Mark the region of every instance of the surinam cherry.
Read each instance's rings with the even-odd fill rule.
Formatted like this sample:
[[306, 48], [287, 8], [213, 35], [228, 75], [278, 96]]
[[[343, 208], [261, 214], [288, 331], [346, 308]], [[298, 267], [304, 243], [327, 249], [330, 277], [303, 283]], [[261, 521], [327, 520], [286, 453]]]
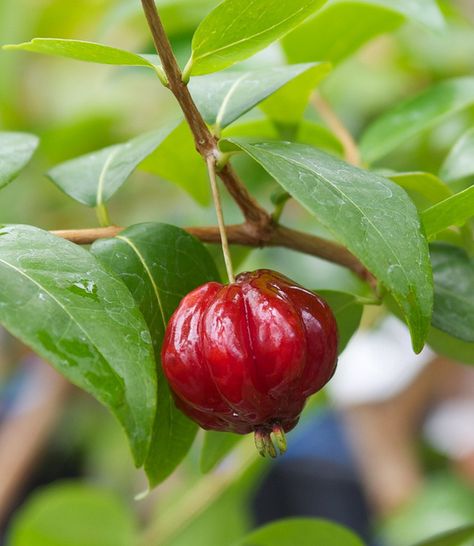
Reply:
[[268, 270], [259, 270], [238, 275], [235, 282], [227, 285], [211, 282], [197, 288], [185, 297], [169, 321], [162, 350], [163, 369], [173, 392], [177, 406], [188, 416], [205, 429], [243, 434], [254, 432], [257, 448], [262, 455], [277, 456], [271, 435], [282, 454], [286, 449], [285, 433], [296, 425], [308, 397], [322, 388], [334, 374], [337, 358], [337, 328], [334, 316], [326, 302], [318, 296], [278, 273]]

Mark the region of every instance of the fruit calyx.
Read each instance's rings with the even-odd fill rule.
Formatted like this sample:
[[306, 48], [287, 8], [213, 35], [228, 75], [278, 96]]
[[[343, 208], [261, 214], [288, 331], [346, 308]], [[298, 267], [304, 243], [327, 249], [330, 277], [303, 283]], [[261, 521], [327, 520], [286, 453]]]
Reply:
[[[254, 435], [255, 443], [257, 450], [262, 457], [268, 456], [275, 459], [279, 455], [283, 455], [287, 449], [287, 445], [285, 433], [283, 427], [278, 422], [274, 422], [271, 429], [263, 427], [259, 427], [255, 430]], [[278, 452], [275, 446], [275, 443], [278, 448]]]

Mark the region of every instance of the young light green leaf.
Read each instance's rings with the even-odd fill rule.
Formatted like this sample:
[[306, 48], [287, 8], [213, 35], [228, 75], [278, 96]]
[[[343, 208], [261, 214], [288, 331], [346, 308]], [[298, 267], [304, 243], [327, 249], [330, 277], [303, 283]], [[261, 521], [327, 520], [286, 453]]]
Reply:
[[430, 246], [434, 280], [434, 309], [432, 323], [435, 327], [453, 336], [468, 342], [474, 342], [474, 261], [462, 248], [444, 243], [435, 243]]
[[422, 219], [427, 237], [432, 238], [442, 231], [452, 226], [462, 227], [470, 218], [474, 217], [474, 185], [465, 190], [452, 196], [445, 200], [438, 203], [422, 212]]
[[291, 81], [305, 75], [310, 81], [313, 89], [317, 83], [329, 70], [329, 63], [309, 63], [305, 64], [270, 68], [257, 71], [237, 72], [225, 72], [192, 78], [189, 85], [191, 93], [202, 115], [207, 123], [214, 126], [218, 132]]
[[395, 184], [379, 175], [353, 167], [338, 159], [312, 147], [285, 142], [275, 142], [251, 144], [239, 139], [229, 139], [230, 143], [243, 150], [263, 166], [276, 181], [313, 214], [374, 274], [393, 295], [402, 310], [411, 332], [414, 350], [419, 352], [423, 346], [431, 320], [433, 289], [428, 247], [416, 209], [404, 191]]
[[132, 546], [138, 538], [137, 527], [130, 509], [110, 492], [91, 485], [72, 481], [56, 483], [33, 493], [15, 515], [9, 533], [9, 546]]
[[432, 127], [448, 116], [469, 106], [474, 104], [474, 77], [464, 77], [443, 81], [424, 91], [415, 97], [402, 102], [375, 120], [366, 130], [362, 136], [360, 145], [363, 157], [369, 163], [373, 162], [387, 154], [412, 137]]
[[[129, 227], [115, 238], [97, 241], [92, 247], [92, 251], [107, 267], [115, 272], [129, 288], [142, 312], [151, 332], [156, 361], [160, 363], [161, 347], [167, 322], [183, 297], [197, 286], [213, 280], [219, 280], [216, 267], [206, 249], [200, 242], [180, 228], [164, 224], [146, 223]], [[149, 454], [145, 463], [145, 467], [151, 486], [156, 485], [170, 475], [187, 453], [194, 439], [197, 429], [196, 425], [185, 417], [175, 406], [166, 381], [159, 364], [158, 369], [158, 404], [153, 435]]]
[[169, 135], [156, 150], [143, 161], [139, 168], [156, 175], [183, 188], [197, 202], [202, 205], [207, 205], [210, 201], [209, 180], [207, 171], [204, 161], [196, 149], [193, 135], [186, 122], [181, 122]]
[[0, 132], [0, 188], [9, 184], [20, 172], [30, 160], [39, 143], [38, 137], [27, 133], [9, 132]]
[[452, 190], [441, 180], [433, 174], [424, 172], [407, 172], [405, 173], [395, 173], [387, 175], [388, 178], [404, 189], [410, 194], [414, 193], [419, 195], [426, 199], [429, 203], [437, 203], [451, 197], [453, 194]]
[[319, 60], [325, 60], [334, 63], [340, 62], [359, 49], [362, 45], [378, 35], [392, 31], [399, 27], [407, 18], [416, 21], [436, 31], [443, 27], [443, 17], [435, 0], [336, 0], [328, 4], [312, 18], [284, 37], [283, 42], [283, 48], [290, 62], [307, 62]]
[[192, 43], [192, 54], [185, 71], [185, 77], [192, 75], [200, 75], [218, 71], [223, 69], [254, 54], [293, 29], [321, 7], [328, 0], [224, 0], [201, 22], [194, 35]]
[[177, 127], [178, 121], [157, 130], [141, 135], [125, 143], [114, 145], [63, 163], [48, 171], [47, 176], [65, 193], [81, 203], [91, 207], [97, 207], [107, 202], [124, 183], [140, 163], [156, 149], [169, 135]]
[[233, 546], [313, 546], [317, 545], [326, 546], [363, 546], [363, 542], [354, 534], [350, 531], [339, 525], [323, 520], [304, 518], [288, 518], [265, 526], [252, 532], [248, 535], [234, 544]]
[[124, 50], [98, 43], [68, 39], [46, 38], [36, 38], [28, 42], [17, 44], [4, 45], [2, 49], [9, 50], [20, 50], [62, 57], [88, 62], [103, 64], [127, 66], [142, 66], [161, 71], [158, 57], [155, 55], [145, 55], [137, 54]]
[[207, 473], [214, 469], [232, 450], [235, 446], [243, 437], [243, 436], [237, 434], [211, 431], [206, 431], [204, 442], [201, 453], [200, 466], [202, 472]]
[[356, 296], [352, 294], [330, 290], [316, 290], [315, 292], [323, 298], [328, 303], [332, 310], [337, 321], [339, 338], [338, 349], [339, 355], [343, 352], [350, 340], [359, 327], [362, 316], [363, 307]]
[[73, 383], [90, 393], [110, 409], [123, 426], [128, 436], [137, 466], [142, 466], [148, 452], [156, 406], [156, 371], [149, 331], [142, 315], [125, 285], [106, 271], [94, 256], [81, 247], [32, 226], [5, 226], [0, 229], [0, 322], [8, 330], [50, 363]]
[[470, 539], [474, 539], [474, 525], [470, 525], [468, 526], [452, 530], [437, 536], [418, 543], [413, 546], [467, 546], [467, 541]]
[[463, 134], [461, 138], [457, 141], [444, 162], [440, 170], [440, 177], [448, 182], [451, 182], [474, 175], [474, 128]]

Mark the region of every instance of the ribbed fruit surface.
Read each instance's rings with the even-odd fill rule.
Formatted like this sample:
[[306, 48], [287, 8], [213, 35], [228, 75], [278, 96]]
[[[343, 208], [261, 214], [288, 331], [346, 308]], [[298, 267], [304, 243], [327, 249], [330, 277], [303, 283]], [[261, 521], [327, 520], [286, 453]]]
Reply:
[[163, 367], [179, 408], [203, 428], [244, 434], [254, 431], [271, 431], [276, 424], [286, 432], [295, 427], [308, 396], [322, 388], [334, 373], [337, 359], [337, 325], [330, 308], [321, 298], [278, 273], [267, 269], [238, 275], [235, 283], [224, 285], [214, 282], [208, 283], [194, 290], [183, 299], [168, 324], [162, 351]]

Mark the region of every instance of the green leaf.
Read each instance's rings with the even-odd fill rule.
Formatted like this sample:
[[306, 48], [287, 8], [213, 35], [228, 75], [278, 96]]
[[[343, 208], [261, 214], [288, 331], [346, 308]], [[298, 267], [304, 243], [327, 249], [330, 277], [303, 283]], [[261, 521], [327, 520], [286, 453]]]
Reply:
[[103, 64], [127, 66], [142, 66], [150, 68], [154, 70], [161, 70], [157, 55], [145, 55], [137, 54], [124, 50], [102, 44], [78, 40], [50, 38], [36, 38], [28, 42], [17, 44], [4, 45], [2, 49], [9, 50], [20, 50], [62, 57], [88, 62]]
[[428, 238], [432, 238], [441, 231], [452, 226], [462, 227], [470, 218], [474, 217], [474, 185], [465, 190], [450, 197], [423, 211], [422, 215], [422, 219]]
[[90, 207], [97, 207], [107, 202], [125, 182], [139, 164], [155, 150], [169, 135], [177, 127], [177, 121], [158, 130], [141, 135], [125, 143], [114, 145], [63, 163], [52, 168], [47, 175], [55, 185], [65, 193], [79, 202]]
[[433, 293], [428, 247], [416, 209], [404, 191], [395, 184], [379, 175], [353, 167], [338, 159], [314, 148], [298, 144], [277, 142], [250, 144], [238, 139], [229, 139], [230, 143], [243, 150], [261, 164], [277, 182], [305, 207], [349, 249], [390, 291], [401, 308], [411, 331], [414, 350], [419, 353], [425, 341], [431, 318]]
[[109, 492], [94, 486], [81, 483], [63, 482], [39, 490], [31, 496], [15, 515], [9, 533], [8, 546], [132, 546], [137, 539], [136, 525], [131, 512], [126, 505]]
[[127, 432], [137, 466], [142, 465], [148, 452], [156, 407], [156, 371], [149, 331], [143, 318], [129, 291], [122, 282], [109, 274], [93, 255], [83, 248], [31, 226], [4, 226], [0, 231], [0, 321], [4, 327], [39, 354], [73, 383], [90, 393], [111, 410]]
[[[312, 121], [304, 120], [301, 123], [291, 128], [294, 129], [294, 140], [297, 142], [310, 145], [341, 156], [343, 150], [340, 142], [327, 128]], [[258, 119], [239, 123], [225, 129], [223, 133], [223, 138], [238, 137], [247, 137], [268, 140], [281, 140], [282, 137], [277, 126], [267, 119]]]
[[141, 163], [139, 168], [156, 175], [179, 186], [192, 196], [195, 201], [202, 205], [206, 205], [210, 202], [209, 179], [205, 164], [200, 154], [196, 151], [194, 138], [187, 123], [183, 122], [174, 129], [158, 148]]
[[343, 527], [331, 522], [322, 520], [305, 518], [291, 518], [272, 523], [265, 526], [252, 532], [244, 538], [232, 546], [312, 546], [318, 545], [325, 546], [363, 546], [363, 542], [354, 534]]
[[[160, 363], [161, 347], [167, 322], [183, 297], [197, 286], [218, 278], [215, 265], [204, 246], [196, 239], [181, 229], [170, 225], [153, 223], [146, 223], [129, 227], [115, 238], [97, 241], [92, 247], [92, 251], [103, 263], [120, 277], [132, 293], [149, 327], [152, 337], [156, 361]], [[158, 404], [154, 430], [150, 451], [145, 464], [145, 470], [153, 487], [170, 475], [187, 453], [194, 439], [197, 429], [196, 425], [185, 417], [175, 406], [170, 393], [168, 385], [159, 365], [158, 374]]]
[[201, 453], [200, 466], [202, 472], [207, 473], [214, 469], [232, 450], [238, 442], [242, 439], [241, 435], [230, 433], [211, 431], [206, 431], [203, 445]]
[[[325, 63], [310, 63], [306, 64], [269, 68], [257, 71], [237, 72], [225, 72], [192, 78], [189, 85], [191, 93], [201, 113], [208, 124], [215, 126], [217, 132], [228, 125], [291, 81], [303, 76], [311, 81], [312, 87], [329, 71], [329, 65]], [[304, 104], [305, 109], [307, 102], [307, 95]]]
[[451, 182], [474, 175], [474, 128], [463, 134], [461, 138], [456, 143], [445, 160], [440, 170], [440, 177], [448, 182]]
[[223, 69], [254, 54], [293, 29], [323, 5], [328, 0], [224, 0], [201, 22], [194, 35], [192, 43], [192, 55], [185, 70], [185, 75], [200, 75], [218, 71]]
[[470, 525], [465, 527], [464, 527], [450, 531], [441, 535], [436, 536], [418, 543], [414, 546], [468, 546], [466, 541], [472, 538], [474, 539], [474, 525]]
[[338, 349], [338, 353], [341, 354], [354, 334], [358, 330], [362, 316], [363, 308], [356, 295], [330, 290], [316, 290], [315, 292], [323, 298], [328, 303], [332, 310], [337, 321], [339, 338]]
[[414, 193], [419, 195], [426, 199], [428, 202], [437, 203], [451, 197], [453, 193], [451, 189], [441, 180], [433, 174], [424, 172], [407, 172], [405, 173], [395, 173], [387, 175], [388, 178], [404, 189], [410, 194]]
[[363, 157], [367, 162], [371, 163], [387, 154], [412, 137], [432, 127], [447, 117], [473, 104], [474, 100], [474, 77], [465, 77], [442, 81], [416, 96], [402, 102], [387, 112], [383, 114], [368, 127], [362, 136], [360, 146]]
[[428, 345], [437, 353], [456, 362], [460, 362], [465, 364], [474, 365], [474, 343], [466, 342], [461, 340], [433, 327], [430, 330], [427, 341]]
[[322, 60], [338, 63], [356, 51], [365, 43], [380, 34], [391, 32], [400, 26], [407, 19], [412, 19], [432, 29], [438, 30], [443, 27], [443, 17], [437, 5], [435, 0], [337, 0], [328, 4], [311, 19], [284, 37], [283, 42], [283, 48], [290, 62], [306, 62]]
[[456, 337], [468, 342], [474, 342], [474, 261], [462, 248], [443, 243], [435, 243], [430, 246], [434, 280], [434, 308], [432, 324], [436, 327]]
[[38, 137], [27, 133], [9, 132], [0, 132], [0, 188], [9, 184], [20, 172], [30, 160], [39, 143]]
[[321, 80], [327, 76], [331, 69], [330, 63], [322, 62], [324, 63], [312, 63], [313, 68], [303, 72], [285, 85], [279, 90], [263, 102], [260, 106], [263, 111], [275, 122], [281, 124], [297, 124], [302, 120], [304, 113], [308, 106], [309, 97]]

